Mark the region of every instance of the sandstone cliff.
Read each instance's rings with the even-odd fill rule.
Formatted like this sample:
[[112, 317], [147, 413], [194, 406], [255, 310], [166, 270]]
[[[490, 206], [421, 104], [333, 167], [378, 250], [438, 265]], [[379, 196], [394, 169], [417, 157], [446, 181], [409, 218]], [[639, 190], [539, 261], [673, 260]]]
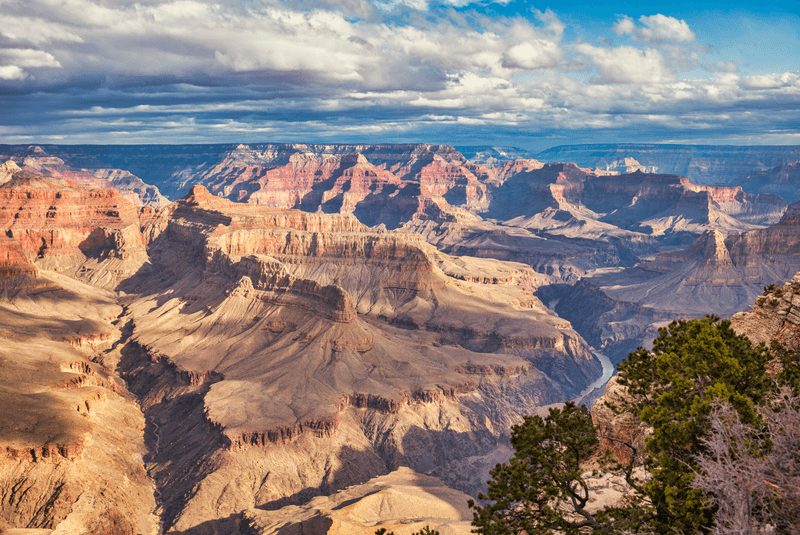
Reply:
[[122, 279], [131, 275], [140, 267], [146, 256], [139, 228], [139, 214], [136, 208], [112, 189], [100, 190], [80, 185], [74, 182], [38, 176], [22, 170], [13, 174], [11, 179], [0, 185], [0, 229], [6, 237], [21, 250], [27, 261], [34, 262], [41, 268], [71, 273], [86, 280], [94, 278], [92, 264], [109, 259], [108, 264], [116, 263], [116, 269], [106, 268], [101, 279], [92, 281], [103, 286], [114, 286]]
[[[67, 158], [72, 161], [76, 160], [75, 165], [71, 165], [60, 158], [49, 153], [39, 146], [0, 146], [0, 161], [10, 161], [20, 166], [27, 171], [43, 176], [71, 181], [96, 188], [115, 188], [127, 199], [135, 205], [164, 206], [170, 201], [159, 192], [157, 187], [147, 184], [138, 177], [125, 170], [100, 167], [93, 169], [79, 168], [82, 149], [78, 148], [72, 148], [68, 151]], [[47, 148], [54, 152], [60, 152], [58, 148]]]
[[121, 334], [111, 322], [121, 311], [112, 294], [55, 274], [29, 271], [30, 280], [22, 280], [4, 269], [0, 274], [3, 293], [0, 302], [0, 429], [0, 531], [10, 528], [41, 528], [46, 533], [64, 535], [106, 533], [125, 534], [156, 534], [158, 525], [152, 483], [147, 475], [142, 459], [147, 452], [142, 434], [145, 423], [144, 416], [115, 375], [98, 361], [99, 356], [110, 351]]
[[[155, 520], [149, 515], [156, 503], [159, 522], [167, 529], [197, 533], [237, 533], [244, 510], [300, 503], [405, 466], [441, 477], [448, 485], [475, 494], [485, 483], [490, 467], [507, 456], [507, 428], [538, 407], [575, 396], [600, 373], [600, 365], [566, 322], [552, 315], [531, 292], [545, 280], [523, 264], [446, 256], [415, 234], [368, 228], [350, 214], [310, 213], [231, 203], [196, 185], [186, 197], [162, 209], [137, 209], [112, 191], [94, 190], [67, 181], [35, 176], [9, 167], [12, 178], [0, 187], [0, 226], [6, 235], [0, 244], [4, 294], [18, 308], [29, 301], [72, 319], [62, 325], [41, 314], [25, 316], [35, 333], [59, 332], [59, 343], [91, 356], [91, 361], [72, 358], [65, 366], [78, 372], [62, 384], [31, 375], [36, 392], [58, 391], [57, 398], [75, 411], [37, 400], [34, 405], [53, 415], [40, 446], [32, 437], [8, 435], [15, 465], [63, 457], [55, 465], [68, 474], [84, 474], [83, 486], [64, 495], [57, 509], [28, 518], [23, 516], [38, 508], [30, 498], [13, 495], [14, 504], [5, 506], [7, 526], [90, 531], [119, 515], [127, 519], [110, 533], [152, 532]], [[135, 453], [112, 446], [113, 441], [126, 440], [128, 449], [142, 447], [141, 418], [112, 372], [115, 365], [143, 407], [150, 453], [144, 467]], [[95, 472], [97, 463], [113, 464], [109, 478], [123, 472], [134, 484], [99, 495], [92, 486], [107, 481]], [[82, 312], [84, 299], [93, 304], [101, 318]], [[108, 458], [116, 450], [139, 467]], [[47, 357], [49, 348], [30, 349], [35, 358]], [[88, 398], [74, 399], [63, 392], [90, 393]], [[30, 478], [56, 480], [38, 472]]]
[[[371, 230], [349, 215], [312, 214], [231, 203], [196, 185], [188, 196], [172, 205], [144, 225], [152, 267], [121, 285], [134, 327], [124, 375], [163, 431], [154, 471], [165, 501], [165, 522], [177, 529], [197, 528], [202, 518], [218, 527], [232, 524], [242, 508], [281, 502], [294, 503], [405, 466], [442, 477], [449, 485], [473, 493], [482, 487], [510, 424], [542, 404], [573, 397], [600, 372], [600, 366], [566, 322], [553, 316], [526, 290], [524, 266], [498, 264], [470, 269], [470, 262], [450, 260], [415, 235]], [[174, 460], [187, 438], [197, 446]], [[207, 507], [225, 495], [225, 507]]]

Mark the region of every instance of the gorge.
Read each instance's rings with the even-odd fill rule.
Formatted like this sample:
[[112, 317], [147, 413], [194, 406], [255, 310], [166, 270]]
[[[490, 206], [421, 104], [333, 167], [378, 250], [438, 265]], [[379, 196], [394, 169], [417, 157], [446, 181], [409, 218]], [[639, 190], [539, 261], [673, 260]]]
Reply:
[[[647, 163], [644, 149], [606, 150], [625, 165], [559, 161], [558, 155], [596, 153], [598, 148], [551, 150], [546, 163], [513, 151], [476, 151], [472, 159], [445, 145], [373, 145], [241, 144], [176, 146], [0, 146], [0, 338], [2, 417], [0, 443], [6, 454], [0, 465], [0, 530], [40, 529], [42, 533], [290, 533], [293, 528], [322, 533], [373, 533], [378, 528], [413, 530], [430, 523], [446, 533], [468, 533], [470, 517], [461, 500], [484, 489], [489, 470], [510, 455], [509, 428], [523, 417], [571, 399], [592, 401], [603, 392], [589, 387], [610, 371], [593, 353], [593, 347], [615, 364], [673, 318], [734, 314], [750, 307], [768, 284], [790, 280], [800, 268], [800, 211], [788, 189], [799, 150], [731, 153], [694, 148], [706, 157], [731, 160], [712, 169], [744, 169], [757, 160], [770, 167], [723, 182], [696, 162], [666, 169], [671, 152], [655, 147], [660, 163]], [[791, 295], [775, 306], [794, 319]]]

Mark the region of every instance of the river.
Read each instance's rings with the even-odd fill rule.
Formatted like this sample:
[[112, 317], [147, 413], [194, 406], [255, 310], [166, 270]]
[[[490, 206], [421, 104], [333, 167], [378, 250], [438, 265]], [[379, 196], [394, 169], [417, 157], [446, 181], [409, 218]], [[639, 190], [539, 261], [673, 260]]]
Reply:
[[579, 397], [583, 397], [585, 396], [597, 388], [600, 388], [605, 385], [608, 380], [613, 376], [615, 369], [614, 365], [611, 362], [606, 355], [597, 351], [593, 348], [591, 348], [592, 352], [602, 365], [602, 375], [592, 383], [581, 393]]

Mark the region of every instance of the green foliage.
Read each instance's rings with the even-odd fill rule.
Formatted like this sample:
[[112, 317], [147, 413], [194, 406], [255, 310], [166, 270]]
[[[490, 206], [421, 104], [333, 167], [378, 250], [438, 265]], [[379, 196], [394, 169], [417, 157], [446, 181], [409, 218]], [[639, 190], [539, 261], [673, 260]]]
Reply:
[[626, 467], [615, 466], [638, 493], [628, 505], [603, 509], [592, 515], [585, 510], [590, 491], [582, 478], [583, 464], [596, 453], [598, 441], [587, 410], [568, 402], [563, 410], [551, 409], [548, 418], [526, 417], [522, 425], [513, 427], [511, 441], [516, 453], [509, 463], [495, 466], [487, 495], [478, 495], [487, 505], [478, 505], [470, 501], [477, 533], [489, 535], [533, 534], [626, 533], [682, 534], [709, 533], [719, 501], [710, 501], [707, 486], [692, 484], [699, 473], [705, 473], [698, 463], [704, 458], [707, 466], [714, 408], [723, 404], [735, 413], [736, 421], [757, 431], [746, 449], [737, 453], [769, 458], [775, 445], [761, 430], [767, 425], [763, 416], [778, 389], [790, 387], [795, 395], [800, 395], [800, 355], [774, 342], [769, 350], [762, 344], [754, 347], [747, 337], [735, 334], [729, 323], [711, 315], [701, 320], [677, 321], [660, 330], [651, 350], [640, 348], [618, 365], [620, 384], [627, 387], [632, 400], [611, 408], [635, 414], [654, 430], [647, 440], [645, 467], [652, 477], [643, 485], [631, 478], [633, 463]]
[[[522, 424], [512, 427], [511, 442], [516, 453], [507, 464], [498, 464], [491, 472], [492, 479], [489, 483], [488, 495], [479, 494], [478, 499], [489, 502], [482, 506], [470, 500], [469, 505], [474, 511], [473, 525], [477, 528], [476, 532], [488, 535], [508, 535], [520, 533], [548, 535], [557, 532], [566, 535], [575, 535], [589, 531], [609, 534], [611, 527], [620, 523], [620, 518], [613, 519], [609, 510], [593, 515], [584, 510], [590, 496], [588, 486], [581, 476], [584, 470], [581, 465], [596, 454], [599, 442], [587, 408], [570, 402], [561, 409], [551, 408], [547, 417], [527, 416]], [[565, 507], [570, 511], [565, 515]]]
[[737, 412], [743, 422], [753, 424], [759, 419], [754, 405], [762, 401], [774, 384], [765, 372], [771, 354], [762, 344], [754, 348], [747, 337], [738, 335], [730, 328], [730, 322], [712, 316], [699, 320], [672, 322], [667, 329], [661, 329], [651, 351], [640, 348], [619, 365], [619, 380], [637, 400], [627, 407], [653, 428], [653, 435], [647, 441], [648, 457], [646, 465], [653, 477], [643, 488], [658, 512], [652, 526], [659, 533], [685, 532], [692, 533], [708, 529], [712, 524], [713, 511], [707, 502], [703, 491], [691, 487], [696, 468], [696, 457], [703, 447], [702, 439], [709, 431], [709, 416], [715, 401], [727, 401]]
[[790, 350], [776, 341], [773, 341], [770, 348], [771, 353], [777, 362], [779, 370], [775, 378], [778, 386], [785, 386], [790, 388], [795, 396], [800, 395], [800, 354]]
[[775, 290], [775, 284], [771, 284], [765, 287], [764, 286], [762, 295], [766, 296], [767, 295]]

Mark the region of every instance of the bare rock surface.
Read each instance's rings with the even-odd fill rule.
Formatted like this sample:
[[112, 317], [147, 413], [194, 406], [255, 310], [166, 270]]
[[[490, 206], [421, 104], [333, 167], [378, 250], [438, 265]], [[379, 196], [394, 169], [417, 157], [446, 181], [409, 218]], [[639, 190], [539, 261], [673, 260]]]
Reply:
[[383, 528], [398, 535], [408, 535], [427, 526], [444, 535], [465, 535], [471, 533], [472, 513], [467, 506], [468, 495], [451, 489], [435, 478], [419, 474], [408, 468], [401, 468], [386, 475], [377, 477], [363, 484], [347, 488], [331, 496], [316, 498], [301, 506], [288, 506], [275, 511], [251, 509], [243, 514], [243, 532], [254, 535], [283, 535], [291, 533], [302, 533], [310, 535], [373, 535], [377, 529]]
[[772, 193], [785, 192], [789, 194], [784, 200], [791, 202], [798, 200], [796, 190], [773, 190], [769, 181], [762, 180], [762, 173], [782, 166], [800, 163], [800, 146], [703, 146], [656, 144], [627, 144], [566, 145], [554, 147], [540, 153], [535, 157], [549, 161], [563, 161], [576, 162], [582, 166], [605, 171], [627, 172], [634, 171], [639, 167], [643, 172], [653, 172], [683, 175], [698, 184], [742, 185], [748, 193]]
[[449, 485], [473, 494], [483, 487], [490, 468], [509, 454], [506, 444], [509, 425], [540, 406], [576, 396], [600, 371], [600, 365], [566, 322], [549, 313], [527, 287], [534, 275], [522, 265], [447, 257], [415, 235], [372, 230], [345, 214], [312, 214], [231, 203], [196, 185], [190, 194], [148, 221], [142, 228], [149, 241], [149, 266], [120, 286], [134, 328], [122, 367], [127, 381], [161, 431], [160, 446], [152, 467], [163, 496], [166, 524], [176, 530], [233, 530], [244, 507], [297, 503], [405, 466], [443, 478]]
[[[0, 161], [9, 161], [29, 172], [57, 179], [69, 180], [81, 184], [101, 189], [106, 188], [115, 188], [127, 199], [137, 206], [146, 205], [157, 207], [167, 205], [170, 201], [160, 193], [157, 187], [147, 184], [138, 177], [126, 170], [102, 168], [88, 169], [71, 165], [52, 153], [60, 150], [48, 147], [49, 152], [39, 146], [0, 146]], [[75, 157], [74, 152], [81, 153], [81, 149], [73, 147], [69, 149], [70, 156]], [[2, 180], [2, 171], [0, 171], [0, 184]]]
[[[4, 386], [26, 373], [32, 384], [4, 388], [9, 401], [35, 396], [34, 409], [2, 422], [15, 466], [26, 468], [48, 458], [69, 478], [80, 472], [83, 486], [68, 486], [53, 510], [41, 509], [28, 495], [3, 508], [8, 528], [34, 527], [72, 533], [107, 531], [112, 533], [149, 532], [238, 533], [243, 510], [298, 504], [405, 466], [440, 477], [451, 487], [474, 494], [484, 487], [490, 467], [509, 456], [508, 427], [539, 407], [576, 396], [600, 373], [600, 365], [567, 322], [551, 314], [532, 292], [548, 279], [520, 263], [452, 257], [441, 252], [416, 234], [368, 228], [349, 213], [312, 213], [232, 203], [196, 185], [186, 197], [162, 209], [137, 208], [111, 190], [96, 190], [60, 179], [37, 176], [8, 166], [13, 177], [0, 187], [2, 297], [12, 304], [6, 323], [31, 326], [14, 332], [37, 346], [8, 347], [51, 363], [59, 343], [87, 353], [85, 359], [69, 358], [79, 372], [62, 393], [59, 372], [33, 373], [8, 365]], [[115, 368], [138, 399], [147, 421], [127, 398]], [[102, 493], [95, 488], [110, 477], [132, 482]], [[49, 485], [62, 480], [35, 471], [36, 484]], [[16, 481], [12, 467], [1, 483]], [[100, 464], [110, 466], [103, 477], [96, 470]], [[56, 335], [53, 348], [42, 341]], [[145, 437], [151, 451], [142, 456]], [[45, 487], [34, 496], [49, 496]]]
[[[121, 513], [120, 534], [132, 527], [191, 533], [241, 533], [245, 524], [293, 505], [313, 515], [306, 502], [406, 467], [441, 479], [448, 487], [473, 495], [484, 488], [489, 469], [509, 457], [508, 428], [543, 406], [577, 397], [602, 369], [568, 320], [595, 346], [617, 361], [672, 317], [735, 312], [750, 302], [763, 285], [796, 272], [796, 206], [787, 206], [773, 195], [752, 195], [735, 186], [709, 186], [668, 174], [638, 158], [624, 161], [625, 175], [527, 159], [502, 161], [500, 152], [487, 152], [484, 161], [470, 161], [452, 147], [440, 145], [324, 145], [276, 144], [190, 147], [2, 147], [15, 158], [0, 169], [0, 292], [8, 324], [29, 324], [28, 339], [60, 332], [56, 345], [12, 346], [47, 362], [58, 362], [61, 344], [86, 352], [90, 370], [75, 391], [112, 392], [87, 417], [59, 406], [82, 405], [63, 390], [51, 395], [58, 374], [35, 371], [30, 392], [4, 386], [8, 399], [37, 395], [34, 405], [55, 415], [50, 421], [35, 411], [1, 423], [16, 463], [36, 464], [46, 456], [86, 477], [82, 492], [67, 493], [44, 521], [21, 520], [33, 505], [26, 499], [9, 508], [8, 527], [32, 527], [80, 533]], [[93, 185], [122, 184], [146, 203], [161, 204], [136, 181], [153, 177], [168, 195], [184, 197], [162, 208], [136, 206], [112, 190], [96, 190], [69, 180], [69, 176]], [[93, 486], [103, 479], [84, 455], [99, 448], [93, 456], [128, 476], [134, 496], [98, 493]], [[143, 436], [121, 381], [110, 382], [117, 370], [147, 417]], [[127, 441], [126, 460], [108, 459], [114, 441]], [[30, 372], [14, 364], [2, 385]], [[112, 500], [123, 500], [130, 510], [114, 509]]]
[[27, 282], [9, 292], [16, 276], [3, 281], [4, 294], [0, 301], [0, 437], [0, 530], [12, 534], [23, 528], [61, 535], [104, 533], [129, 534], [155, 534], [157, 530], [153, 489], [142, 460], [147, 451], [142, 434], [144, 416], [117, 378], [96, 359], [110, 350], [122, 334], [111, 323], [122, 311], [112, 294], [51, 272], [34, 271], [27, 274]]
[[[638, 345], [647, 344], [657, 335], [657, 327], [672, 319], [699, 317], [710, 314], [728, 317], [750, 306], [765, 286], [792, 278], [800, 267], [800, 257], [797, 253], [800, 233], [798, 205], [790, 206], [783, 218], [776, 224], [766, 228], [725, 235], [718, 231], [707, 231], [686, 249], [661, 253], [630, 268], [619, 270], [599, 271], [572, 287], [560, 291], [546, 290], [544, 298], [559, 298], [555, 311], [572, 322], [590, 344], [606, 351], [612, 360], [618, 361]], [[589, 315], [583, 311], [586, 298], [598, 304]]]
[[765, 289], [761, 296], [756, 298], [755, 304], [751, 310], [735, 314], [731, 319], [731, 326], [739, 334], [744, 334], [755, 343], [764, 343], [768, 345], [775, 340], [796, 351], [800, 348], [800, 272], [783, 285], [774, 285]]
[[652, 433], [651, 429], [634, 415], [624, 410], [624, 403], [633, 401], [626, 388], [619, 384], [616, 377], [612, 377], [606, 385], [605, 393], [592, 405], [591, 414], [593, 423], [597, 429], [602, 451], [610, 451], [617, 460], [625, 467], [634, 459], [634, 455], [640, 456], [644, 455], [646, 445], [645, 440]]

